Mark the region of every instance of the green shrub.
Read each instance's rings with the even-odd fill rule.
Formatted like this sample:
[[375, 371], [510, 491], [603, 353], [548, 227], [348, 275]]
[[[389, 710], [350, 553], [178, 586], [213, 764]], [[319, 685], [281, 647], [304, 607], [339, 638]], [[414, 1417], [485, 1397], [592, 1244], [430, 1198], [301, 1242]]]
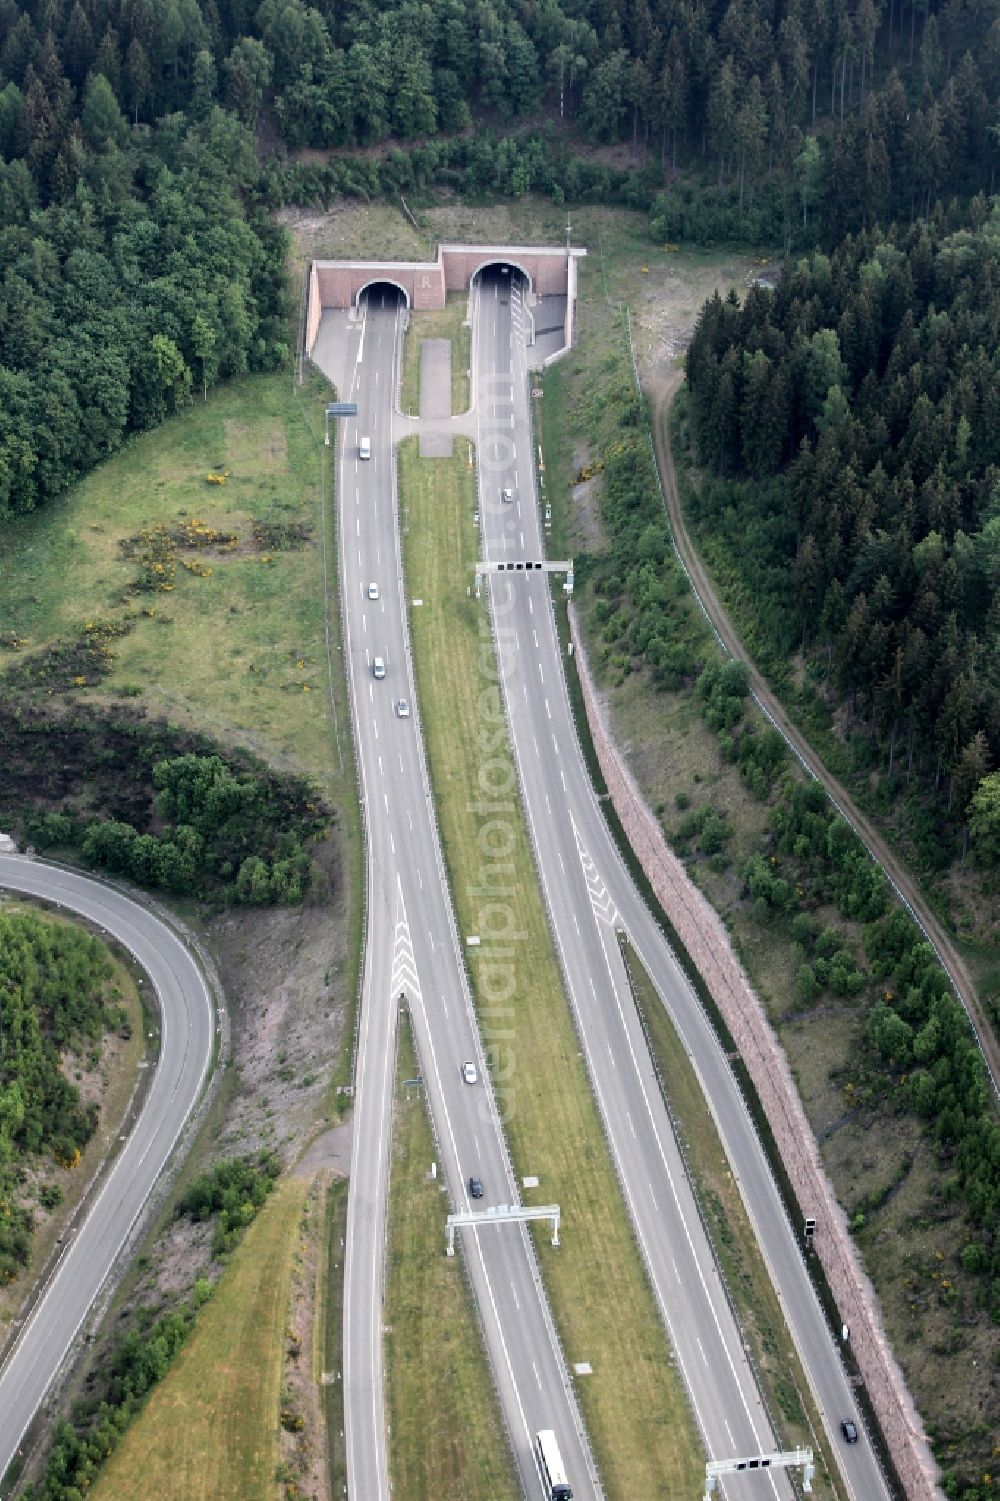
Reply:
[[185, 1193], [178, 1205], [177, 1213], [201, 1222], [218, 1215], [212, 1247], [213, 1256], [220, 1257], [230, 1252], [265, 1200], [280, 1171], [280, 1163], [273, 1152], [263, 1150], [256, 1154], [220, 1162], [209, 1172], [198, 1178]]

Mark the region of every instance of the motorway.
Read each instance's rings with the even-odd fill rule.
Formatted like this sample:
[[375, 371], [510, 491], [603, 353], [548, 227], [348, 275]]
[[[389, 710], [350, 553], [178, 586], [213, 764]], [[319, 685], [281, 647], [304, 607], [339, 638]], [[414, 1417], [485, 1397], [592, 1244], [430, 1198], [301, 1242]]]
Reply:
[[[491, 610], [502, 661], [510, 732], [545, 896], [590, 1075], [639, 1243], [709, 1455], [718, 1459], [766, 1452], [776, 1447], [686, 1181], [635, 1011], [614, 929], [626, 931], [660, 992], [699, 1075], [742, 1190], [850, 1494], [858, 1501], [888, 1496], [884, 1480], [869, 1443], [845, 1446], [839, 1431], [840, 1419], [857, 1416], [844, 1371], [760, 1146], [724, 1054], [675, 958], [624, 866], [592, 790], [572, 719], [547, 578], [534, 573], [509, 577], [489, 575]], [[478, 444], [485, 560], [541, 559], [544, 555], [532, 457], [522, 284], [496, 274], [483, 278], [478, 295], [474, 360], [479, 370]], [[790, 1495], [786, 1476], [772, 1472], [728, 1481], [724, 1493], [734, 1496]], [[505, 486], [514, 491], [513, 504], [500, 499]]]
[[0, 890], [42, 898], [83, 917], [114, 936], [131, 954], [149, 977], [159, 1001], [161, 1020], [159, 1055], [139, 1117], [80, 1226], [70, 1236], [25, 1325], [0, 1370], [0, 1478], [16, 1456], [23, 1437], [157, 1181], [202, 1090], [212, 1056], [215, 1022], [211, 996], [196, 962], [182, 941], [156, 916], [120, 892], [76, 873], [14, 855], [0, 855]]
[[[363, 415], [341, 424], [338, 457], [339, 552], [345, 640], [369, 853], [364, 1000], [360, 1017], [345, 1281], [344, 1388], [349, 1490], [352, 1497], [389, 1501], [383, 1389], [383, 1286], [395, 1030], [402, 998], [411, 1015], [451, 1208], [469, 1209], [469, 1174], [481, 1176], [487, 1190], [477, 1209], [519, 1200], [471, 1002], [447, 890], [417, 718], [397, 715], [400, 696], [415, 704], [396, 520], [393, 418], [402, 332], [400, 308], [366, 305], [358, 322], [326, 312], [314, 357]], [[614, 930], [626, 930], [648, 968], [698, 1070], [745, 1195], [853, 1498], [866, 1501], [888, 1494], [867, 1442], [845, 1450], [837, 1433], [840, 1417], [855, 1414], [844, 1373], [729, 1067], [692, 992], [620, 860], [591, 788], [575, 735], [546, 580], [493, 581], [490, 606], [501, 646], [510, 733], [563, 973], [629, 1213], [710, 1456], [765, 1453], [775, 1445], [679, 1159], [628, 990]], [[201, 1090], [213, 1048], [211, 999], [194, 959], [169, 929], [130, 899], [83, 876], [0, 855], [0, 886], [47, 898], [113, 932], [151, 977], [163, 1009], [160, 1058], [138, 1121], [80, 1228], [69, 1242], [0, 1373], [0, 1473], [6, 1469], [146, 1200]], [[577, 1501], [601, 1493], [526, 1229], [508, 1223], [462, 1232], [464, 1253], [512, 1447], [526, 1495], [542, 1494], [531, 1438], [540, 1427], [555, 1427]], [[522, 286], [489, 274], [476, 287], [475, 336], [478, 443], [484, 556], [509, 560], [543, 556], [531, 450]], [[773, 1471], [727, 1482], [720, 1493], [734, 1497], [792, 1496], [786, 1475]], [[460, 1076], [462, 1059], [476, 1059], [481, 1082], [469, 1087]], [[358, 459], [360, 434], [371, 436], [371, 462]], [[376, 655], [385, 661], [385, 679], [372, 675]], [[510, 506], [499, 499], [506, 484], [515, 492]]]
[[[359, 1501], [388, 1501], [383, 1358], [384, 1256], [396, 1024], [402, 995], [413, 1022], [422, 1075], [436, 1130], [441, 1174], [448, 1191], [441, 1198], [442, 1255], [446, 1213], [471, 1208], [467, 1179], [479, 1175], [486, 1191], [477, 1209], [519, 1201], [473, 1012], [452, 914], [416, 717], [401, 718], [395, 710], [400, 696], [415, 701], [407, 638], [396, 518], [393, 425], [402, 314], [395, 304], [364, 304], [360, 321], [326, 311], [313, 356], [346, 400], [358, 401], [359, 417], [339, 423], [337, 465], [339, 560], [347, 671], [353, 711], [368, 853], [367, 934], [355, 1085], [353, 1142], [345, 1260], [344, 1387], [348, 1490]], [[577, 1499], [601, 1495], [526, 1227], [509, 1223], [461, 1232], [464, 1255], [516, 1463], [526, 1495], [542, 1495], [532, 1438], [539, 1428], [555, 1427]], [[465, 1058], [477, 1061], [480, 1083], [465, 1085], [460, 1068]], [[358, 456], [361, 435], [371, 438], [371, 460]], [[372, 675], [375, 656], [384, 660], [385, 678]]]
[[[654, 979], [698, 1070], [743, 1190], [854, 1501], [873, 1501], [887, 1492], [869, 1445], [844, 1446], [838, 1424], [855, 1409], [842, 1367], [728, 1064], [691, 990], [620, 860], [590, 785], [572, 720], [547, 582], [524, 575], [489, 585], [494, 628], [499, 637], [510, 736], [567, 989], [625, 1201], [708, 1454], [719, 1459], [772, 1452], [777, 1447], [685, 1175], [630, 996], [615, 929], [626, 930]], [[354, 1146], [346, 1260], [344, 1370], [349, 1493], [355, 1497], [388, 1498], [383, 1382], [383, 1274], [395, 1028], [401, 995], [410, 1010], [451, 1207], [469, 1209], [468, 1176], [475, 1172], [487, 1186], [481, 1206], [519, 1201], [491, 1088], [461, 1083], [461, 1059], [484, 1061], [448, 897], [417, 717], [398, 717], [399, 697], [415, 705], [396, 519], [394, 448], [402, 308], [391, 301], [363, 307], [360, 319], [326, 311], [313, 357], [360, 416], [340, 423], [337, 463], [341, 585], [347, 658], [368, 842], [368, 933], [356, 1084]], [[600, 1493], [526, 1232], [508, 1225], [463, 1232], [466, 1260], [508, 1430], [526, 1494], [540, 1494], [530, 1437], [540, 1426], [555, 1428], [577, 1498]], [[474, 390], [483, 550], [488, 560], [543, 557], [528, 412], [527, 321], [520, 278], [486, 273], [474, 293]], [[771, 1470], [720, 1483], [722, 1495], [791, 1497], [787, 1473]], [[371, 461], [359, 457], [361, 435], [371, 439]], [[385, 678], [374, 678], [375, 657], [385, 663]]]

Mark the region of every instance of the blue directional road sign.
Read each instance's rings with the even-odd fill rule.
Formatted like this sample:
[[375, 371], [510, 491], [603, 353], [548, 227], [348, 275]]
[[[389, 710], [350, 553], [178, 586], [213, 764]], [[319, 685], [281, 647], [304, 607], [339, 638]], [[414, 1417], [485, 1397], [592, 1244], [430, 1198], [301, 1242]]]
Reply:
[[351, 402], [339, 402], [328, 404], [326, 411], [328, 416], [333, 417], [341, 417], [356, 416], [358, 411], [357, 403]]

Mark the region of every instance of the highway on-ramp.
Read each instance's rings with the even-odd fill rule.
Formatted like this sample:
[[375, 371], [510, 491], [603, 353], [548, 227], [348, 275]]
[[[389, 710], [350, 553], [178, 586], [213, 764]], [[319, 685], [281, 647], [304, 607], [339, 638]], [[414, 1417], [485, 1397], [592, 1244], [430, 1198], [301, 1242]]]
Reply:
[[163, 921], [121, 892], [78, 873], [4, 853], [0, 857], [0, 891], [44, 899], [95, 924], [117, 939], [148, 975], [159, 1002], [161, 1016], [159, 1053], [138, 1119], [75, 1233], [70, 1235], [17, 1340], [0, 1369], [0, 1477], [7, 1471], [35, 1414], [58, 1373], [65, 1356], [133, 1228], [200, 1095], [212, 1059], [215, 1021], [211, 996], [201, 972], [188, 948]]
[[[699, 1075], [740, 1184], [853, 1501], [875, 1501], [888, 1493], [870, 1444], [844, 1445], [839, 1422], [855, 1413], [850, 1387], [732, 1071], [699, 1003], [620, 857], [592, 789], [573, 723], [547, 578], [537, 573], [487, 576], [490, 605], [501, 660], [509, 725], [540, 876], [586, 1061], [642, 1254], [710, 1457], [719, 1460], [764, 1454], [777, 1448], [686, 1179], [629, 990], [615, 929], [628, 933], [657, 987]], [[484, 556], [487, 561], [539, 560], [544, 557], [531, 442], [523, 280], [491, 270], [478, 283], [473, 359], [478, 371], [478, 445]], [[727, 1480], [724, 1494], [735, 1497], [791, 1494], [786, 1474], [768, 1471]]]

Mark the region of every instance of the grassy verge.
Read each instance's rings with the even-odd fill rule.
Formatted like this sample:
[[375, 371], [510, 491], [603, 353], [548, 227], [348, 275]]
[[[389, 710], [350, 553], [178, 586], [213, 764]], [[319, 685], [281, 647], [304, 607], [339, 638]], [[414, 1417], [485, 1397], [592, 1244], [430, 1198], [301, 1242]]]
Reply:
[[[578, 1382], [578, 1393], [607, 1490], [617, 1497], [673, 1496], [697, 1491], [702, 1453], [633, 1239], [565, 1000], [524, 823], [518, 808], [510, 818], [512, 879], [506, 878], [512, 930], [518, 934], [502, 1054], [493, 1049], [494, 1072], [503, 1075], [508, 1135], [517, 1171], [539, 1174], [539, 1188], [525, 1193], [528, 1202], [560, 1202], [563, 1214], [563, 1247], [556, 1252], [539, 1236], [539, 1259], [568, 1361], [590, 1361], [594, 1373]], [[408, 593], [425, 601], [410, 617], [416, 669], [429, 763], [460, 933], [481, 931], [479, 888], [483, 862], [478, 823], [467, 807], [477, 794], [477, 768], [485, 758], [478, 736], [490, 728], [480, 696], [493, 701], [489, 677], [493, 656], [484, 609], [467, 595], [479, 537], [472, 523], [473, 483], [464, 454], [451, 461], [419, 461], [414, 444], [400, 451], [400, 481], [409, 519], [405, 547]], [[487, 980], [472, 960], [474, 989]], [[560, 1089], [551, 1087], [557, 1069]]]
[[414, 229], [397, 201], [382, 199], [357, 200], [343, 199], [325, 216], [317, 215], [314, 208], [284, 210], [281, 216], [291, 232], [290, 272], [294, 294], [298, 299], [309, 259], [370, 259], [376, 246], [379, 258], [421, 260], [434, 258], [434, 241], [430, 234]]
[[652, 982], [633, 949], [625, 943], [624, 952], [636, 1002], [666, 1102], [674, 1121], [692, 1182], [759, 1377], [766, 1392], [772, 1416], [778, 1421], [781, 1448], [812, 1447], [819, 1457], [813, 1491], [817, 1496], [844, 1496], [837, 1470], [830, 1465], [820, 1437], [822, 1431], [817, 1410], [795, 1351], [790, 1343], [782, 1312], [696, 1074]]
[[429, 1165], [436, 1154], [422, 1092], [403, 1083], [419, 1072], [410, 1026], [404, 1019], [400, 1028], [395, 1100], [389, 1218], [386, 1357], [390, 1430], [390, 1462], [394, 1491], [409, 1501], [462, 1501], [471, 1496], [488, 1496], [496, 1501], [516, 1501], [519, 1489], [460, 1259], [444, 1256], [443, 1228], [447, 1205], [440, 1181], [428, 1178]]
[[452, 345], [451, 362], [452, 412], [456, 414], [467, 410], [470, 402], [469, 375], [471, 352], [471, 330], [466, 320], [468, 298], [466, 294], [452, 294], [443, 310], [411, 312], [409, 330], [404, 342], [401, 391], [402, 411], [415, 413], [419, 411], [420, 385], [420, 344], [424, 339], [448, 338]]
[[272, 1491], [278, 1452], [278, 1410], [290, 1270], [298, 1235], [306, 1182], [291, 1177], [278, 1185], [251, 1227], [174, 1364], [107, 1465], [93, 1492], [96, 1501], [133, 1501], [136, 1496], [184, 1497], [186, 1501], [242, 1501], [249, 1496], [268, 1496]]
[[[348, 1181], [336, 1180], [327, 1189], [325, 1209], [325, 1255], [317, 1316], [318, 1338], [316, 1348], [323, 1352], [323, 1369], [330, 1374], [336, 1373], [337, 1378], [323, 1385], [330, 1491], [332, 1498], [346, 1494], [347, 1471], [344, 1432], [343, 1384], [340, 1379], [343, 1357], [343, 1288], [348, 1197]], [[322, 1379], [322, 1372], [316, 1372], [317, 1379]]]

